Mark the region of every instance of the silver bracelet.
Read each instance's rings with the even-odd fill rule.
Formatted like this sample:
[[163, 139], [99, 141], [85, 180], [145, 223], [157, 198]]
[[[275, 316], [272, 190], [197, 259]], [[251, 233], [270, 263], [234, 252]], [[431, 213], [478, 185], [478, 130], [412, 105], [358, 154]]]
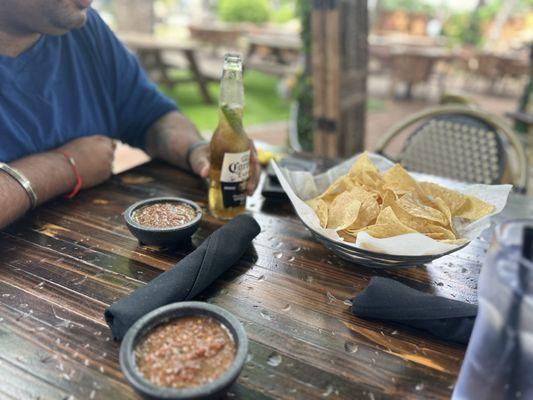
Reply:
[[16, 169], [4, 163], [0, 162], [0, 170], [2, 170], [18, 182], [26, 192], [28, 196], [30, 201], [30, 206], [33, 210], [37, 205], [38, 200], [36, 194], [31, 185], [30, 181], [20, 172]]

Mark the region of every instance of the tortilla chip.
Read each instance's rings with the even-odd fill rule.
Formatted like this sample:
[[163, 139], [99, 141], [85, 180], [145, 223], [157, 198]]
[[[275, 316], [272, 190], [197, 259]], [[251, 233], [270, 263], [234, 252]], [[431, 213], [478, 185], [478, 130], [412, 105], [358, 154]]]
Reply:
[[434, 202], [438, 210], [439, 210], [446, 216], [448, 223], [445, 228], [447, 228], [453, 232], [454, 236], [457, 236], [457, 233], [453, 225], [453, 216], [451, 211], [448, 207], [446, 203], [442, 199], [437, 197], [437, 198], [433, 199]]
[[375, 165], [370, 159], [367, 152], [365, 152], [355, 161], [347, 175], [354, 179], [359, 180], [365, 172], [368, 173], [372, 173], [379, 176], [379, 170]]
[[466, 196], [459, 192], [452, 190], [446, 188], [437, 184], [429, 182], [420, 182], [420, 186], [426, 195], [427, 195], [434, 199], [438, 198], [442, 199], [450, 210], [453, 216], [462, 207], [466, 200]]
[[429, 237], [436, 240], [455, 240], [456, 236], [454, 232], [447, 228], [441, 226], [435, 225], [427, 225], [424, 230], [420, 232]]
[[355, 199], [352, 192], [343, 192], [334, 199], [329, 207], [327, 224], [327, 228], [341, 230], [346, 228], [352, 224], [358, 217], [362, 202], [356, 199]]
[[338, 230], [337, 233], [344, 241], [352, 243], [355, 243], [356, 239], [356, 234], [352, 234], [350, 231], [344, 230]]
[[391, 190], [389, 189], [385, 189], [381, 194], [381, 206], [382, 210], [393, 205], [396, 202], [397, 198], [396, 194]]
[[414, 217], [426, 220], [435, 222], [442, 225], [447, 225], [448, 221], [446, 217], [442, 212], [437, 209], [424, 204], [420, 197], [415, 194], [411, 193], [406, 193], [400, 198], [396, 201], [396, 205], [401, 208], [410, 215]]
[[328, 209], [329, 209], [328, 205], [324, 200], [320, 199], [313, 199], [307, 202], [307, 204], [312, 208], [319, 219], [321, 227], [326, 229], [328, 218]]
[[409, 228], [404, 225], [399, 225], [383, 224], [381, 225], [378, 224], [369, 226], [361, 231], [368, 233], [371, 236], [375, 238], [385, 238], [397, 236], [404, 234], [412, 233], [416, 233], [416, 231]]
[[466, 196], [466, 200], [460, 209], [456, 211], [456, 216], [466, 219], [471, 220], [477, 220], [493, 212], [495, 207], [473, 196]]
[[324, 200], [329, 204], [339, 195], [345, 192], [350, 190], [354, 185], [350, 178], [346, 176], [342, 176], [334, 181], [322, 194], [317, 197]]
[[355, 186], [350, 192], [350, 196], [351, 196], [353, 200], [359, 201], [361, 205], [357, 219], [352, 222], [347, 228], [352, 231], [355, 231], [362, 228], [374, 223], [378, 215], [380, 210], [379, 205], [373, 195], [373, 194], [359, 187]]
[[419, 190], [421, 190], [418, 184], [408, 173], [400, 164], [396, 164], [387, 170], [383, 175], [383, 179], [385, 182], [385, 186], [390, 189], [397, 193], [401, 193], [401, 194]]

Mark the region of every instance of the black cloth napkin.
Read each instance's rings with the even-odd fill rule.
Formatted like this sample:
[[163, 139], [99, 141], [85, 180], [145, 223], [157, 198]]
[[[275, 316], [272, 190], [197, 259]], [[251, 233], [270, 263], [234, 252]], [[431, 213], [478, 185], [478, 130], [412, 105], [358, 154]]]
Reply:
[[352, 313], [359, 317], [391, 321], [419, 329], [425, 330], [442, 339], [467, 344], [472, 331], [478, 306], [421, 292], [420, 292], [392, 279], [377, 277], [373, 277], [367, 287], [353, 299], [352, 308]]
[[140, 317], [157, 308], [174, 302], [190, 300], [205, 289], [242, 257], [252, 241], [260, 232], [260, 228], [255, 219], [247, 215], [240, 215], [229, 222], [214, 232], [196, 249], [184, 258], [171, 269], [163, 273], [142, 287], [108, 307], [105, 311], [105, 318], [111, 330], [115, 340], [121, 340], [127, 331]]

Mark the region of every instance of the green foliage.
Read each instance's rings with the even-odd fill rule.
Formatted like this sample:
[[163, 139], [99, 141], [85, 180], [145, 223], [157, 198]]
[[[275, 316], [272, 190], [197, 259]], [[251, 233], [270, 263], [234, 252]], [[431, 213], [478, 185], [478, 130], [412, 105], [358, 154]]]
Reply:
[[402, 10], [410, 12], [423, 13], [429, 14], [435, 12], [435, 7], [423, 0], [381, 0], [380, 5], [382, 9], [393, 11], [398, 10]]
[[[297, 77], [293, 95], [299, 106], [297, 122], [298, 139], [304, 150], [309, 151], [313, 150], [313, 118], [312, 114], [313, 106], [313, 91], [311, 79], [309, 75], [309, 71], [305, 71]], [[297, 5], [297, 12], [302, 22], [302, 28], [301, 35], [303, 51], [306, 57], [310, 57], [311, 41], [310, 25], [311, 7], [311, 1], [307, 0], [298, 0]]]
[[223, 21], [230, 22], [244, 22], [263, 23], [268, 21], [270, 16], [270, 5], [268, 0], [219, 0], [218, 9], [219, 18]]
[[[501, 8], [504, 0], [490, 0], [485, 4], [470, 12], [463, 12], [452, 14], [445, 22], [443, 28], [443, 33], [452, 45], [463, 44], [469, 44], [480, 47], [484, 44], [483, 27], [495, 18], [498, 12]], [[523, 13], [529, 10], [533, 5], [533, 0], [519, 0], [514, 8], [513, 12], [517, 14]]]
[[[244, 73], [245, 103], [243, 123], [245, 128], [250, 125], [275, 121], [287, 120], [289, 116], [289, 105], [277, 94], [277, 78], [255, 71], [249, 70]], [[196, 83], [177, 84], [172, 90], [164, 87], [160, 88], [165, 94], [175, 100], [182, 112], [190, 118], [201, 131], [212, 132], [216, 128], [219, 116], [217, 103], [210, 105], [204, 103], [200, 95]], [[209, 90], [214, 100], [218, 99], [219, 85], [215, 83], [210, 83]], [[177, 72], [172, 77], [184, 77], [187, 73]]]
[[484, 44], [483, 26], [493, 19], [501, 6], [501, 0], [494, 0], [470, 12], [464, 12], [452, 14], [445, 22], [443, 28], [443, 35], [448, 38], [450, 44], [454, 45], [469, 44], [475, 46], [480, 47]]
[[454, 45], [468, 44], [481, 45], [482, 37], [479, 30], [479, 25], [476, 23], [471, 21], [474, 17], [471, 13], [465, 12], [453, 14], [444, 22], [442, 34], [447, 37], [449, 44]]
[[311, 77], [303, 75], [298, 78], [294, 90], [294, 96], [298, 103], [298, 112], [297, 121], [298, 139], [302, 147], [306, 151], [311, 151], [313, 148], [313, 119], [312, 115], [313, 103], [313, 94], [311, 82]]
[[271, 20], [272, 22], [281, 23], [285, 23], [290, 21], [296, 18], [295, 9], [295, 8], [294, 4], [288, 3], [284, 3], [286, 4], [281, 5], [278, 10], [276, 10], [272, 13]]

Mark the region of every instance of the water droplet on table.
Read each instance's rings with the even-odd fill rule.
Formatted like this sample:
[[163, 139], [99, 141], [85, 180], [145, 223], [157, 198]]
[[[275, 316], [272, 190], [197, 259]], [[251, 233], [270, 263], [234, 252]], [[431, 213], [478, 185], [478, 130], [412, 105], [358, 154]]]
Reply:
[[261, 310], [260, 313], [261, 317], [262, 317], [267, 320], [270, 321], [272, 318], [268, 312], [264, 310]]
[[284, 256], [283, 255], [281, 252], [278, 252], [274, 253], [274, 256], [279, 259], [280, 259]]
[[263, 281], [267, 278], [263, 275], [261, 275], [258, 279], [258, 281]]
[[424, 389], [424, 385], [423, 383], [419, 383], [415, 386], [415, 390], [418, 391], [422, 391]]
[[326, 292], [326, 296], [327, 298], [329, 303], [332, 303], [336, 301], [338, 299], [335, 296], [328, 291]]
[[297, 252], [301, 251], [301, 247], [297, 246], [292, 248], [291, 247], [291, 251]]
[[295, 257], [294, 256], [290, 256], [287, 261], [289, 262], [293, 262], [295, 259]]
[[282, 361], [282, 357], [278, 354], [274, 352], [268, 357], [267, 364], [271, 366], [276, 367], [280, 365]]
[[282, 309], [284, 311], [289, 311], [291, 309], [291, 305], [290, 304], [286, 304]]
[[331, 395], [333, 393], [334, 389], [332, 385], [328, 385], [325, 390], [322, 394], [323, 397], [327, 397]]
[[358, 350], [358, 345], [354, 344], [356, 343], [351, 342], [347, 341], [349, 342], [345, 342], [344, 347], [345, 351], [346, 351], [349, 353], [356, 353]]
[[351, 307], [352, 305], [352, 301], [349, 299], [345, 299], [343, 302], [345, 305]]

